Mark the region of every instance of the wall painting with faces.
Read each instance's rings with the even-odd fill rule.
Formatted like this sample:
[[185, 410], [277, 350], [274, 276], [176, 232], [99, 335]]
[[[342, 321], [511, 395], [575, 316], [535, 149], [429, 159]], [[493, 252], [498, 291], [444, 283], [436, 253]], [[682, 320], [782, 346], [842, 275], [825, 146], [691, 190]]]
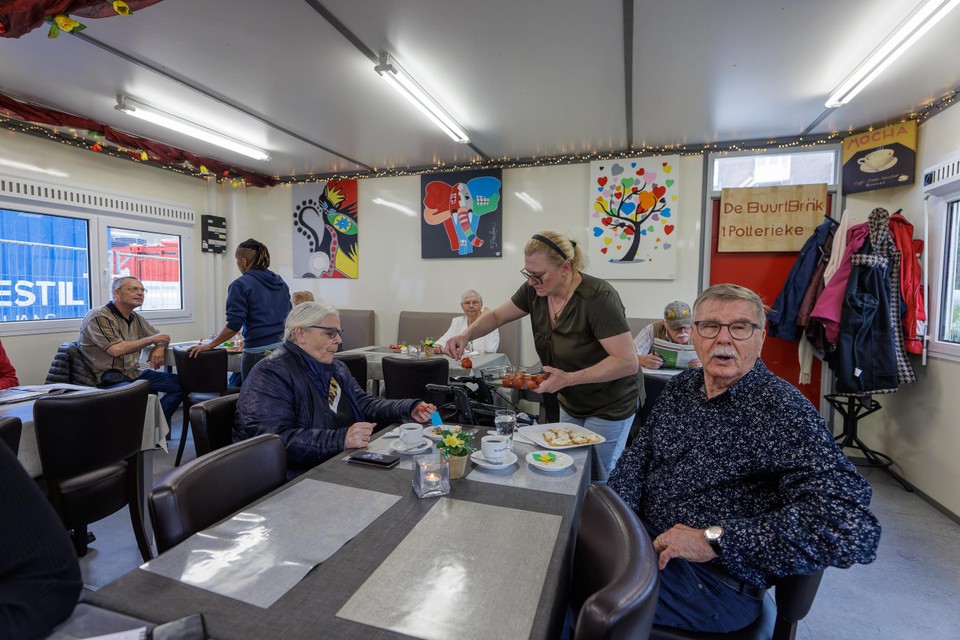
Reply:
[[604, 279], [675, 279], [680, 177], [679, 172], [679, 156], [651, 157], [597, 161], [591, 163], [590, 172], [589, 209], [587, 215], [589, 273]]
[[501, 257], [502, 251], [501, 169], [423, 175], [421, 181], [423, 212], [421, 223], [421, 258], [458, 258]]
[[358, 238], [357, 180], [333, 180], [325, 182], [294, 185], [293, 190], [293, 277], [310, 278], [357, 278], [359, 265]]

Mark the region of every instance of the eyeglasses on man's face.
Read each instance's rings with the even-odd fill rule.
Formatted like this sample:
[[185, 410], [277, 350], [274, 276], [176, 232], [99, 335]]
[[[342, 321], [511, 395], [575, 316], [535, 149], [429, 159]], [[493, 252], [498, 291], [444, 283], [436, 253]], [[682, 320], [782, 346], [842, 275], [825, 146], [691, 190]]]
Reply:
[[713, 321], [695, 321], [693, 323], [699, 335], [704, 338], [711, 339], [718, 336], [722, 328], [726, 327], [731, 337], [736, 340], [749, 340], [754, 334], [759, 325], [748, 321], [738, 321], [726, 324]]
[[147, 293], [147, 289], [143, 287], [133, 286], [122, 287], [126, 290], [133, 293], [143, 293], [143, 294]]
[[338, 327], [332, 327], [316, 325], [312, 325], [307, 328], [318, 329], [322, 331], [326, 334], [328, 338], [332, 340], [338, 337], [342, 337], [343, 333], [343, 329]]
[[535, 274], [530, 272], [524, 268], [520, 270], [521, 275], [528, 280], [533, 280], [537, 284], [543, 284], [543, 279], [550, 273], [554, 271], [564, 264], [562, 263], [556, 266], [541, 274]]

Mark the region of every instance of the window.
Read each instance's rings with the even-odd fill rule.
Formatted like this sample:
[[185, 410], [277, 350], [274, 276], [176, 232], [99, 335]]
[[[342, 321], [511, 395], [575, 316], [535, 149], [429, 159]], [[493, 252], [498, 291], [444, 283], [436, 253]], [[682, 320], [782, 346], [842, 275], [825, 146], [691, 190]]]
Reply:
[[110, 284], [117, 277], [128, 275], [140, 278], [148, 292], [139, 311], [153, 322], [192, 322], [192, 284], [182, 276], [191, 272], [192, 256], [184, 249], [192, 246], [194, 211], [171, 204], [142, 200], [134, 197], [0, 175], [0, 333], [7, 335], [76, 331], [83, 316], [92, 308], [100, 307], [111, 299]]
[[88, 224], [86, 220], [46, 214], [0, 209], [0, 323], [23, 322], [83, 317], [90, 307]]
[[837, 150], [824, 150], [779, 154], [771, 153], [744, 155], [725, 155], [713, 157], [713, 191], [718, 192], [725, 188], [731, 188], [824, 183], [834, 186], [837, 182]]
[[939, 332], [938, 338], [942, 342], [960, 344], [960, 201], [955, 200], [946, 204], [946, 217], [944, 227], [944, 253], [940, 301]]

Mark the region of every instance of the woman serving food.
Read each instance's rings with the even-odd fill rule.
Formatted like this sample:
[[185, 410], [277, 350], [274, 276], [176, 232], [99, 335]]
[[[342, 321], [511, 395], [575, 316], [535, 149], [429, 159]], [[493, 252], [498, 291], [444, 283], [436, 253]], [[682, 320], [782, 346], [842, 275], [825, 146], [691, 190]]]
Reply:
[[582, 426], [603, 436], [607, 440], [596, 447], [603, 472], [609, 473], [623, 449], [642, 391], [642, 380], [630, 330], [619, 294], [607, 282], [583, 273], [584, 258], [580, 249], [565, 236], [553, 231], [544, 231], [530, 238], [524, 249], [524, 268], [520, 272], [527, 280], [507, 302], [483, 314], [460, 334], [449, 339], [443, 349], [450, 357], [459, 358], [470, 341], [512, 321], [530, 314], [536, 350], [549, 376], [534, 390], [541, 393], [559, 392], [560, 420]]

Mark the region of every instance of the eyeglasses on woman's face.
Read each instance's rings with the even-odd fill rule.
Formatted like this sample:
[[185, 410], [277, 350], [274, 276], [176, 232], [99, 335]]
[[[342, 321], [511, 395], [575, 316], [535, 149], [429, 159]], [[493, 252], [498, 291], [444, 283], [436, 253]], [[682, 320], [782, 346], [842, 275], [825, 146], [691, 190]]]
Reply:
[[698, 334], [702, 337], [707, 339], [711, 339], [718, 336], [722, 328], [726, 327], [732, 339], [743, 341], [750, 339], [754, 334], [760, 325], [744, 320], [726, 324], [713, 321], [694, 321], [693, 324], [696, 328]]
[[332, 340], [343, 336], [343, 329], [338, 327], [333, 327], [317, 325], [312, 325], [307, 328], [313, 329], [317, 329], [322, 331], [326, 334], [328, 338]]
[[563, 265], [563, 263], [559, 264], [549, 270], [540, 274], [535, 274], [530, 272], [525, 268], [520, 270], [521, 275], [528, 280], [533, 280], [536, 284], [541, 285], [543, 284], [543, 281], [546, 276], [557, 269]]

